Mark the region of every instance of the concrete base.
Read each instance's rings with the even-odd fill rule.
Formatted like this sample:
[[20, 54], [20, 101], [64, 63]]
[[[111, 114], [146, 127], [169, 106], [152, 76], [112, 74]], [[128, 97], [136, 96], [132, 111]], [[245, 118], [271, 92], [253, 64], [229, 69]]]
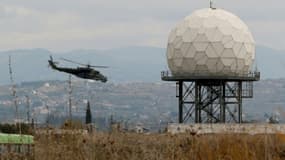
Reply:
[[253, 135], [258, 134], [285, 134], [285, 124], [169, 124], [167, 128], [167, 132], [174, 134], [182, 133], [199, 134], [234, 134], [232, 133], [239, 134], [249, 134]]

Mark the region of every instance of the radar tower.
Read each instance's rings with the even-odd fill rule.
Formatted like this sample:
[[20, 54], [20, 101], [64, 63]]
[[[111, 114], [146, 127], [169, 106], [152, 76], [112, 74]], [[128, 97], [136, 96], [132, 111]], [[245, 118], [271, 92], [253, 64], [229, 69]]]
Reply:
[[[243, 111], [242, 104], [244, 98], [253, 98], [253, 82], [260, 80], [260, 72], [252, 70], [255, 54], [255, 45], [254, 40], [251, 34], [247, 29], [248, 27], [236, 16], [224, 10], [213, 8], [212, 0], [210, 0], [210, 9], [207, 8], [195, 11], [190, 18], [184, 18], [185, 25], [177, 25], [170, 33], [167, 46], [167, 60], [170, 71], [163, 71], [160, 78], [164, 81], [171, 81], [176, 82], [176, 96], [178, 99], [178, 123], [185, 123], [190, 122], [199, 123], [243, 123]], [[235, 26], [243, 24], [240, 28]]]

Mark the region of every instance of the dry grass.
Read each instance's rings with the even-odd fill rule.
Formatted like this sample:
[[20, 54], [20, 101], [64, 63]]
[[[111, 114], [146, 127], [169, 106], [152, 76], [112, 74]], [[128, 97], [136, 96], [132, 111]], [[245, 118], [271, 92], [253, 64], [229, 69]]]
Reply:
[[167, 134], [150, 134], [150, 135], [130, 133], [120, 133], [95, 133], [91, 135], [77, 134], [66, 134], [62, 135], [52, 134], [44, 134], [36, 135], [35, 154], [37, 160], [72, 160], [70, 159], [79, 160], [110, 160], [108, 159], [116, 160], [168, 160], [222, 160], [239, 160], [243, 159], [250, 160], [260, 160], [267, 159], [278, 160], [285, 159], [285, 135], [280, 134], [274, 135], [222, 135], [201, 135], [179, 134], [175, 135]]

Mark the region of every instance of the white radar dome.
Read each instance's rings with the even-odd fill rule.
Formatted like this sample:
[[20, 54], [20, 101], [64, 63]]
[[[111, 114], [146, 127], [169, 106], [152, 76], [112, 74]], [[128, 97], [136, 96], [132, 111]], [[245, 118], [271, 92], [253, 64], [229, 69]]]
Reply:
[[187, 17], [173, 29], [172, 29], [168, 39], [167, 54], [167, 59], [169, 68], [172, 74], [176, 76], [198, 75], [221, 76], [237, 76], [249, 73], [251, 70], [255, 55], [255, 43], [253, 37], [246, 24], [236, 16], [222, 9], [210, 9], [203, 9], [195, 11], [193, 14]]

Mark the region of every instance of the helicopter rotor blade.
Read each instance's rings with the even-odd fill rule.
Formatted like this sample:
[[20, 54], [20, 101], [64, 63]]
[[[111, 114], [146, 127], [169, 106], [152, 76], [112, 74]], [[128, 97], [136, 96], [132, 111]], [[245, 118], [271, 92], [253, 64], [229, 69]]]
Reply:
[[108, 66], [98, 66], [86, 64], [84, 64], [70, 60], [63, 58], [59, 58], [62, 60], [72, 63], [84, 66], [88, 67], [99, 68], [108, 68]]
[[87, 66], [95, 68], [110, 68], [107, 66], [101, 66], [89, 65], [85, 65]]
[[87, 66], [84, 64], [80, 63], [70, 60], [63, 58], [59, 58], [62, 60], [72, 63], [84, 66]]

